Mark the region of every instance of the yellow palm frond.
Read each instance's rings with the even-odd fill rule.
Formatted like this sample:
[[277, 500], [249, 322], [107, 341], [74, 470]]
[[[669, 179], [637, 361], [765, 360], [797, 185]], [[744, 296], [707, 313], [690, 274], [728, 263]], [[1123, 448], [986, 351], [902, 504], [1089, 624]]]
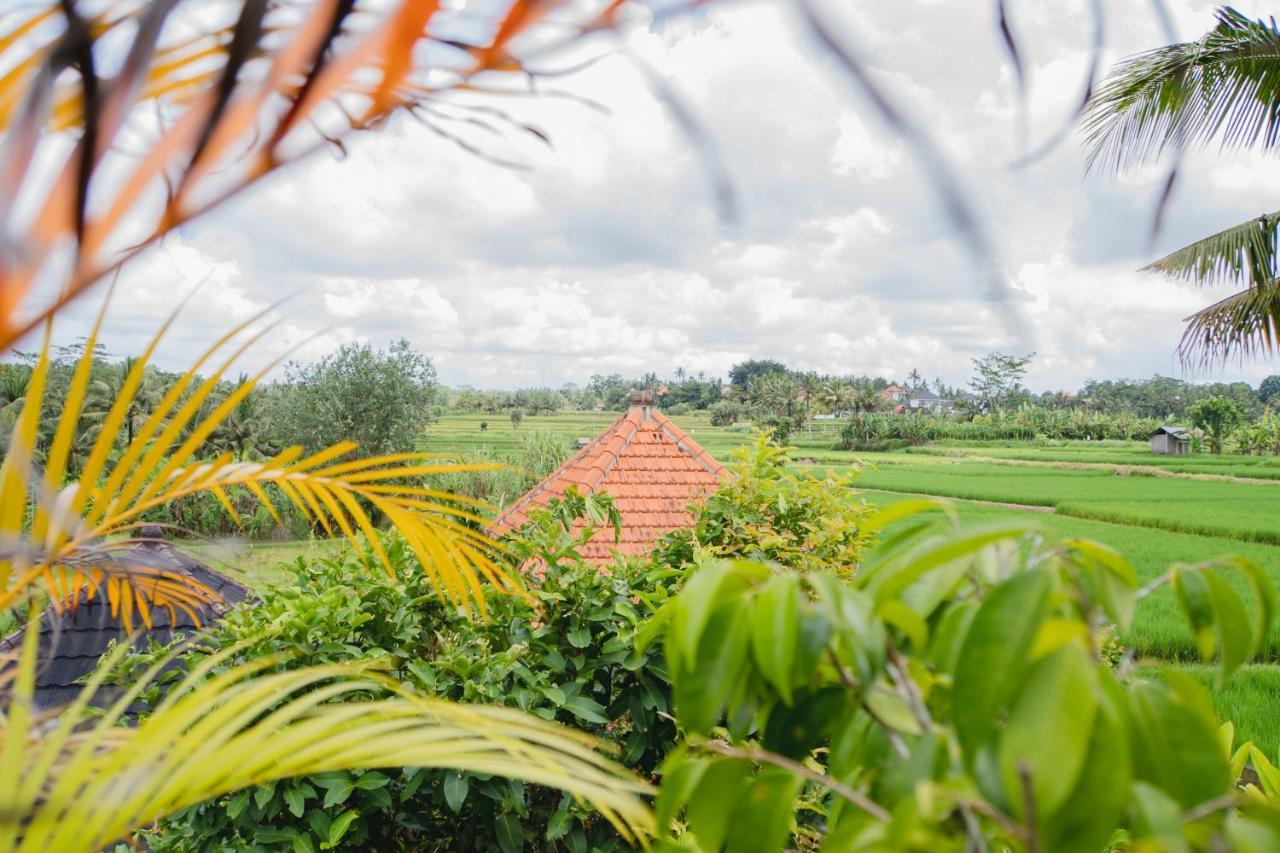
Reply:
[[588, 735], [507, 708], [460, 705], [413, 695], [375, 672], [351, 666], [322, 666], [265, 674], [275, 660], [265, 659], [214, 674], [238, 649], [230, 648], [203, 661], [135, 728], [120, 725], [121, 715], [166, 662], [162, 660], [129, 688], [104, 715], [88, 726], [81, 713], [124, 646], [94, 674], [75, 704], [53, 721], [35, 717], [30, 710], [35, 662], [35, 633], [29, 631], [7, 715], [0, 716], [0, 849], [24, 851], [97, 851], [180, 809], [247, 787], [285, 778], [333, 771], [399, 767], [445, 768], [504, 776], [561, 789], [581, 799], [610, 821], [625, 839], [641, 842], [652, 830], [652, 819], [643, 799], [650, 787], [601, 753], [601, 744]]
[[290, 447], [264, 462], [235, 460], [230, 453], [205, 458], [205, 441], [251, 391], [265, 370], [218, 399], [219, 383], [238, 356], [258, 339], [242, 326], [215, 342], [196, 362], [214, 367], [203, 379], [191, 371], [179, 377], [146, 420], [136, 427], [132, 441], [121, 446], [122, 425], [159, 338], [137, 359], [98, 431], [77, 481], [65, 482], [74, 433], [91, 371], [94, 337], [74, 368], [68, 390], [52, 409], [60, 414], [42, 473], [34, 463], [40, 416], [46, 405], [47, 346], [39, 357], [0, 472], [0, 608], [9, 607], [41, 581], [56, 605], [103, 593], [128, 625], [136, 613], [147, 625], [152, 608], [178, 608], [190, 613], [211, 602], [212, 593], [128, 548], [112, 548], [112, 543], [130, 537], [149, 512], [199, 492], [210, 492], [235, 517], [227, 492], [242, 487], [279, 519], [279, 512], [264, 487], [274, 484], [304, 517], [334, 536], [367, 541], [386, 572], [395, 571], [376, 534], [375, 512], [392, 523], [419, 559], [434, 586], [462, 609], [483, 610], [485, 584], [519, 595], [523, 587], [493, 559], [497, 544], [481, 532], [483, 503], [459, 499], [423, 484], [427, 478], [455, 472], [493, 470], [494, 465], [463, 464], [435, 454], [411, 452], [352, 459], [357, 444], [348, 441], [306, 456], [301, 447]]

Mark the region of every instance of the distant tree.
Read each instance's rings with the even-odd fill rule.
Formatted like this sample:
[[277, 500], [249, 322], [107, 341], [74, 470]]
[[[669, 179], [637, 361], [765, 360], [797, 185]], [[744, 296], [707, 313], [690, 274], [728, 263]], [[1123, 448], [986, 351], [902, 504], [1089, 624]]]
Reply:
[[790, 370], [783, 364], [773, 359], [753, 359], [735, 365], [730, 369], [729, 374], [730, 385], [736, 395], [741, 398], [749, 395], [753, 386], [764, 376], [772, 374], [788, 374]]
[[1265, 404], [1269, 404], [1280, 392], [1280, 375], [1270, 375], [1263, 380], [1259, 387], [1257, 394], [1258, 398]]
[[738, 421], [742, 414], [740, 405], [730, 400], [721, 400], [710, 407], [710, 421], [713, 426], [731, 426]]
[[993, 351], [984, 357], [971, 359], [976, 373], [968, 384], [986, 410], [999, 410], [1026, 396], [1026, 391], [1021, 382], [1035, 354], [1031, 353], [1024, 356], [1015, 356]]
[[523, 420], [523, 414], [521, 410], [517, 409], [513, 409], [510, 413], [510, 421], [513, 428], [518, 428]]
[[291, 363], [286, 369], [287, 383], [278, 388], [267, 416], [279, 445], [300, 444], [309, 449], [319, 449], [348, 439], [358, 443], [363, 454], [373, 455], [412, 450], [427, 421], [436, 390], [436, 372], [429, 357], [413, 350], [402, 338], [383, 351], [366, 344], [348, 344], [315, 364], [305, 365]]
[[1220, 396], [1211, 396], [1203, 399], [1194, 404], [1188, 411], [1193, 426], [1205, 431], [1212, 453], [1221, 454], [1223, 439], [1239, 426], [1245, 420], [1242, 410], [1234, 401]]
[[926, 386], [921, 373], [918, 369], [913, 368], [908, 375], [907, 380], [907, 390], [914, 392]]

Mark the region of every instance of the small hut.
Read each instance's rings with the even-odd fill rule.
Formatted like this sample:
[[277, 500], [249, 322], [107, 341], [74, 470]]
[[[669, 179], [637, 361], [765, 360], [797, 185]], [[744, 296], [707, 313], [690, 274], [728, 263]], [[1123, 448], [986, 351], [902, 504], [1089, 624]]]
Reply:
[[615, 541], [613, 528], [598, 531], [583, 549], [583, 557], [592, 564], [608, 564], [616, 553], [633, 557], [647, 554], [659, 537], [671, 531], [694, 526], [689, 505], [714, 490], [727, 473], [723, 466], [655, 407], [651, 391], [632, 392], [629, 411], [508, 508], [490, 525], [490, 532], [500, 536], [521, 528], [528, 520], [528, 511], [563, 495], [573, 485], [583, 494], [606, 493], [612, 497], [621, 517], [621, 536]]
[[[83, 689], [82, 679], [93, 671], [113, 642], [129, 637], [119, 613], [114, 613], [102, 594], [91, 596], [83, 590], [74, 606], [64, 606], [61, 612], [47, 607], [37, 621], [39, 633], [34, 700], [39, 709], [57, 708], [72, 702]], [[161, 539], [159, 527], [143, 526], [141, 540], [131, 552], [113, 557], [117, 563], [135, 559], [138, 564], [186, 576], [217, 595], [221, 602], [200, 607], [197, 613], [203, 627], [217, 620], [231, 607], [245, 600], [250, 594], [248, 588], [178, 551]], [[151, 611], [151, 626], [139, 625], [135, 614], [136, 647], [145, 648], [152, 640], [165, 645], [178, 636], [195, 632], [198, 627], [189, 614], [176, 607], [171, 611], [157, 607]], [[0, 641], [0, 674], [15, 666], [28, 625]], [[120, 689], [104, 687], [93, 697], [92, 704], [104, 707], [116, 698]]]
[[1152, 453], [1162, 455], [1187, 455], [1190, 451], [1191, 435], [1189, 429], [1185, 427], [1165, 425], [1160, 427], [1149, 435]]

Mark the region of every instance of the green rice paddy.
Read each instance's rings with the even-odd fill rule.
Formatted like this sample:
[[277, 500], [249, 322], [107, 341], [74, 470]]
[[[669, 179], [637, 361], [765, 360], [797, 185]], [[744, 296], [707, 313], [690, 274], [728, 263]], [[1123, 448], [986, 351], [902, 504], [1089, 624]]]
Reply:
[[[1047, 446], [1009, 442], [967, 445], [951, 442], [881, 454], [838, 451], [839, 423], [819, 421], [791, 438], [797, 467], [863, 469], [859, 481], [870, 504], [886, 505], [914, 493], [954, 498], [962, 521], [984, 522], [1014, 516], [1042, 522], [1060, 535], [1093, 539], [1110, 545], [1130, 559], [1143, 583], [1161, 575], [1172, 563], [1202, 561], [1229, 554], [1247, 557], [1262, 566], [1280, 586], [1280, 462], [1272, 457], [1221, 456], [1157, 457], [1140, 442], [1072, 442]], [[555, 433], [572, 449], [578, 437], [593, 437], [617, 417], [617, 413], [585, 412], [525, 417], [515, 428], [506, 415], [450, 415], [428, 427], [421, 448], [460, 457], [512, 453], [535, 431]], [[1280, 635], [1277, 629], [1262, 660], [1241, 669], [1224, 687], [1213, 692], [1220, 714], [1237, 722], [1237, 740], [1251, 739], [1272, 757], [1280, 746]], [[1171, 591], [1166, 586], [1139, 603], [1132, 627], [1118, 639], [1135, 654], [1141, 670], [1156, 677], [1166, 665], [1186, 670], [1211, 687], [1213, 668], [1195, 661], [1195, 646]], [[236, 558], [245, 580], [254, 585], [280, 583], [289, 575], [278, 567], [281, 560], [322, 553], [326, 544], [295, 543], [255, 547], [248, 559]], [[753, 439], [750, 427], [712, 427], [704, 414], [672, 418], [720, 461], [728, 462], [734, 449]], [[1245, 478], [1241, 480], [1205, 479], [1204, 474]]]

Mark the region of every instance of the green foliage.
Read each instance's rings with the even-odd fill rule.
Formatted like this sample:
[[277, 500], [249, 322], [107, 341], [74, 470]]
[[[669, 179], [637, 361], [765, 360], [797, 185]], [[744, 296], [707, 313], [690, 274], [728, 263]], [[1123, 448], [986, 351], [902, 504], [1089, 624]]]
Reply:
[[[949, 522], [930, 527], [919, 513], [946, 507], [933, 500], [907, 500], [867, 521], [870, 530], [911, 521], [908, 532], [892, 536], [851, 581], [827, 572], [800, 573], [758, 562], [703, 560], [645, 637], [660, 635], [671, 677], [676, 714], [687, 741], [666, 760], [656, 812], [668, 845], [686, 850], [875, 849], [979, 849], [1097, 851], [1121, 840], [1154, 848], [1228, 849], [1248, 835], [1263, 850], [1280, 844], [1280, 811], [1236, 788], [1243, 764], [1222, 737], [1207, 693], [1195, 680], [1169, 670], [1159, 681], [1133, 676], [1123, 659], [1114, 667], [1110, 626], [1127, 627], [1136, 603], [1145, 595], [1131, 566], [1113, 550], [1085, 540], [1061, 539], [1036, 524], [1004, 521], [968, 528]], [[1193, 620], [1213, 635], [1221, 679], [1258, 648], [1274, 619], [1274, 593], [1254, 566], [1237, 563], [1177, 567], [1159, 580], [1186, 588]], [[1252, 610], [1225, 581], [1225, 572], [1240, 570], [1256, 581]]]
[[742, 414], [742, 407], [733, 401], [723, 400], [714, 404], [710, 410], [710, 423], [714, 426], [731, 426], [739, 421]]
[[515, 409], [510, 412], [510, 421], [513, 428], [519, 428], [524, 416], [522, 411], [518, 409]]
[[981, 408], [988, 411], [1001, 410], [1028, 395], [1021, 383], [1028, 366], [1035, 356], [1034, 352], [1024, 356], [1015, 356], [997, 352], [993, 352], [983, 357], [971, 359], [975, 373], [969, 384], [974, 394], [978, 397]]
[[429, 357], [413, 350], [405, 340], [397, 340], [386, 350], [378, 350], [367, 344], [348, 344], [316, 363], [305, 365], [292, 363], [286, 368], [287, 382], [271, 387], [269, 397], [269, 414], [274, 442], [282, 447], [298, 443], [312, 452], [342, 441], [356, 441], [362, 453], [374, 455], [411, 450], [427, 420], [436, 391], [436, 373]]
[[[571, 495], [536, 512], [524, 535], [511, 541], [514, 561], [539, 568], [528, 602], [512, 596], [489, 596], [487, 621], [466, 620], [429, 589], [408, 550], [392, 536], [383, 539], [401, 580], [393, 582], [367, 570], [357, 554], [295, 565], [296, 583], [267, 592], [255, 606], [233, 612], [210, 639], [213, 648], [239, 648], [227, 664], [279, 656], [277, 670], [330, 662], [360, 662], [385, 668], [398, 680], [426, 694], [463, 702], [509, 706], [592, 733], [616, 744], [623, 763], [650, 774], [674, 742], [666, 677], [656, 653], [635, 653], [631, 639], [639, 622], [665, 602], [678, 574], [619, 565], [609, 575], [583, 563], [577, 552], [591, 532], [570, 533], [574, 520], [583, 516], [608, 526], [617, 516], [607, 499]], [[146, 839], [157, 850], [268, 848], [292, 844], [304, 849], [521, 850], [527, 846], [572, 850], [626, 849], [608, 822], [561, 793], [492, 776], [423, 769], [329, 774], [277, 783], [183, 811]], [[201, 655], [188, 653], [183, 663], [195, 667]], [[146, 665], [153, 655], [139, 655], [133, 665]]]
[[1212, 453], [1221, 454], [1224, 439], [1243, 422], [1244, 415], [1239, 406], [1225, 397], [1213, 396], [1197, 401], [1188, 411], [1192, 424], [1206, 433]]
[[675, 531], [660, 541], [653, 556], [659, 564], [682, 568], [709, 557], [762, 559], [803, 571], [852, 572], [869, 538], [863, 524], [872, 511], [852, 488], [856, 472], [818, 477], [788, 469], [787, 449], [775, 444], [768, 434], [760, 434], [753, 444], [736, 450], [730, 469], [733, 476], [695, 508], [695, 529]]
[[1278, 395], [1280, 395], [1280, 375], [1273, 374], [1266, 377], [1260, 384], [1258, 390], [1258, 397], [1261, 402], [1268, 405]]
[[1014, 409], [978, 414], [895, 414], [884, 412], [851, 412], [841, 425], [840, 448], [847, 450], [881, 450], [939, 441], [1078, 440], [1125, 440], [1144, 439], [1161, 424], [1159, 420], [1138, 418], [1124, 413], [1115, 414], [1074, 409], [1053, 409], [1040, 406], [1024, 405]]

